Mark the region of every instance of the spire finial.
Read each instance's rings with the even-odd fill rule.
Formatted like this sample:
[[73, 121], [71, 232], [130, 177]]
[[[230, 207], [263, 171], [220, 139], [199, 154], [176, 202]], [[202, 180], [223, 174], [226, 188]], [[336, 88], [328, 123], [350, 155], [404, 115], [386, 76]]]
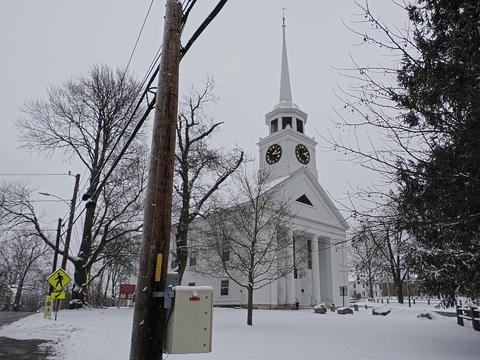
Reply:
[[284, 6], [282, 6], [282, 12], [283, 14], [282, 19], [283, 23], [282, 26], [285, 30], [286, 25], [285, 24], [285, 13], [286, 7]]

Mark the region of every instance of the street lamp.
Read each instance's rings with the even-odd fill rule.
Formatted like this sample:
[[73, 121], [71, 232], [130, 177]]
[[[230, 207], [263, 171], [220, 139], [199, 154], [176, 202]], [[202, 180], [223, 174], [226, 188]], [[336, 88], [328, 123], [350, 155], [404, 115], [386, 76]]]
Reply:
[[[68, 254], [70, 243], [73, 226], [73, 224], [76, 202], [78, 191], [80, 179], [80, 175], [78, 173], [75, 177], [75, 183], [73, 195], [70, 204], [64, 199], [52, 194], [44, 192], [39, 192], [39, 194], [56, 198], [64, 202], [70, 207], [70, 211], [66, 236], [61, 268], [65, 271], [68, 258]], [[58, 252], [59, 243], [57, 244], [56, 253]], [[57, 237], [59, 241], [59, 236], [57, 236]]]
[[67, 200], [60, 197], [56, 195], [45, 192], [39, 192], [38, 194], [46, 196], [53, 197], [63, 202], [68, 206], [70, 207], [70, 205], [67, 201]]

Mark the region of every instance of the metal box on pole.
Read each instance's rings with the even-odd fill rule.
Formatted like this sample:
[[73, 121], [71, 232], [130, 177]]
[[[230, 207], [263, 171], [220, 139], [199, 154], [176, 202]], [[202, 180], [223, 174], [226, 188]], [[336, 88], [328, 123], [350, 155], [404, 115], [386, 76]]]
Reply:
[[211, 352], [212, 344], [212, 323], [213, 301], [213, 288], [208, 286], [177, 286], [173, 288], [174, 292], [174, 304], [167, 321], [167, 327], [164, 345], [164, 351], [171, 354], [202, 353]]

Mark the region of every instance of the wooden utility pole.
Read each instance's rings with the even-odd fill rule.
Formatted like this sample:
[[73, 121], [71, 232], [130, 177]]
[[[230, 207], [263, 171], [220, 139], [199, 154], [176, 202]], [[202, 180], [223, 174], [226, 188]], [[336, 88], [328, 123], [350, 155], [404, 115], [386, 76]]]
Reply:
[[130, 354], [130, 360], [143, 360], [162, 359], [165, 324], [164, 297], [153, 297], [165, 289], [167, 271], [171, 229], [171, 214], [177, 114], [178, 110], [178, 74], [181, 48], [180, 41], [182, 13], [182, 7], [180, 2], [176, 0], [167, 0], [163, 40], [162, 56], [159, 68], [158, 90], [157, 90], [147, 190], [144, 209], [144, 217], [143, 238], [137, 285]]
[[62, 261], [61, 267], [64, 271], [67, 265], [69, 248], [72, 232], [74, 217], [77, 197], [78, 193], [80, 178], [80, 174], [76, 174], [75, 178], [75, 182], [73, 195], [71, 201], [69, 218], [67, 230], [63, 256]]
[[[62, 220], [60, 217], [58, 220], [57, 229], [55, 246], [54, 253], [54, 257], [52, 267], [52, 274], [56, 271], [58, 259], [59, 248], [61, 235], [61, 230]], [[52, 286], [50, 286], [50, 292], [52, 292], [54, 290]]]

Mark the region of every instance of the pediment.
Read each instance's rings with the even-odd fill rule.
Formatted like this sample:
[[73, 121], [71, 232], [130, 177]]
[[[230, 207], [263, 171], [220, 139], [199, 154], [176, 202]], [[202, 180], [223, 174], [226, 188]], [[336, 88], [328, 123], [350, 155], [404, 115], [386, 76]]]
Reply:
[[284, 187], [286, 196], [292, 200], [293, 209], [295, 216], [299, 216], [308, 220], [324, 224], [344, 230], [349, 228], [347, 223], [328, 195], [312, 174], [308, 168], [304, 168], [294, 173], [279, 184]]

